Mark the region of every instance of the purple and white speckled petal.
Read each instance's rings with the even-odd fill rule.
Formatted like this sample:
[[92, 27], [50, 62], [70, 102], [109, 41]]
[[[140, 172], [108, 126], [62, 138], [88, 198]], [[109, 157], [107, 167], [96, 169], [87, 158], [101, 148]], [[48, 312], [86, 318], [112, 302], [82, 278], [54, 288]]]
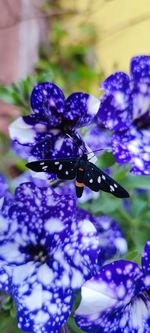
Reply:
[[107, 260], [113, 257], [117, 253], [123, 256], [127, 250], [127, 243], [124, 237], [120, 227], [116, 222], [109, 217], [105, 215], [97, 217], [98, 216], [94, 216], [86, 210], [79, 208], [78, 207], [77, 212], [78, 219], [82, 220], [86, 219], [90, 221], [93, 223], [97, 231], [99, 238], [99, 244], [100, 252], [98, 258], [98, 263], [100, 266]]
[[12, 282], [12, 271], [11, 267], [4, 267], [4, 265], [2, 262], [0, 265], [0, 290], [1, 290], [6, 293], [11, 293], [12, 289], [11, 290]]
[[98, 125], [102, 122], [105, 127], [111, 130], [123, 130], [127, 128], [131, 124], [132, 120], [132, 106], [131, 93], [129, 81], [129, 76], [123, 72], [116, 72], [107, 78], [101, 85], [101, 89], [105, 89], [106, 91], [102, 98], [97, 118]]
[[[71, 285], [69, 287], [73, 289], [78, 289], [81, 287], [85, 280], [89, 279], [96, 271], [97, 261], [98, 255], [100, 251], [98, 236], [95, 228], [88, 217], [89, 216], [85, 216], [81, 220], [78, 213], [75, 222], [71, 226], [71, 231], [70, 238], [66, 239], [63, 243], [63, 251], [66, 258], [65, 262], [68, 262], [69, 263], [68, 268], [65, 272], [70, 271], [69, 276], [70, 274], [70, 281]], [[63, 257], [59, 262], [63, 263]], [[64, 268], [66, 267], [66, 263], [65, 264]], [[54, 257], [59, 254], [54, 255]], [[62, 258], [62, 253], [61, 256]]]
[[127, 251], [127, 247], [128, 249], [127, 243], [123, 235], [123, 233], [120, 227], [116, 222], [116, 221], [105, 215], [101, 215], [103, 216], [95, 217], [95, 226], [98, 232], [99, 236], [99, 243], [101, 250], [101, 252], [99, 256], [99, 263], [103, 263], [102, 262], [112, 258], [117, 254], [121, 256], [123, 256]]
[[42, 83], [38, 83], [34, 88], [31, 95], [31, 106], [34, 112], [42, 117], [47, 119], [47, 123], [52, 127], [56, 127], [61, 124], [62, 118], [62, 114], [64, 113], [65, 97], [61, 89], [53, 83], [49, 82], [44, 82]]
[[113, 153], [117, 162], [121, 164], [128, 163], [130, 163], [132, 167], [131, 171], [135, 174], [139, 174], [148, 175], [150, 174], [150, 133], [148, 129], [136, 129], [136, 127], [132, 126], [128, 131], [120, 133], [117, 133], [117, 132], [113, 134], [112, 141]]
[[125, 93], [129, 88], [129, 77], [126, 73], [122, 72], [117, 72], [111, 75], [102, 82], [100, 86], [100, 89], [105, 89], [107, 93], [111, 93], [117, 91], [121, 91], [119, 92]]
[[8, 190], [8, 184], [5, 176], [4, 175], [0, 173], [0, 198], [3, 197]]
[[112, 94], [107, 94], [106, 92], [102, 98], [100, 107], [96, 118], [98, 124], [104, 123], [103, 124], [108, 130], [122, 131], [128, 128], [132, 122], [132, 102], [130, 99], [130, 92], [126, 93], [126, 94], [122, 92], [118, 91], [116, 91]]
[[148, 81], [150, 81], [150, 56], [146, 55], [141, 55], [139, 56], [133, 57], [131, 61], [130, 70], [132, 76], [134, 80], [138, 81], [144, 78], [147, 78]]
[[[132, 89], [133, 109], [133, 121], [136, 121], [140, 128], [143, 125], [150, 126], [150, 78], [148, 83], [146, 78], [141, 81], [136, 82], [136, 81], [131, 82], [132, 86], [133, 86]], [[143, 116], [147, 118], [145, 120], [143, 117]], [[143, 122], [144, 119], [144, 124]]]
[[100, 102], [98, 99], [93, 96], [86, 93], [81, 92], [77, 92], [70, 95], [66, 101], [66, 110], [65, 117], [70, 123], [74, 127], [81, 127], [89, 125], [93, 122], [94, 118], [97, 113], [99, 108]]
[[150, 239], [149, 239], [146, 244], [143, 252], [142, 259], [142, 267], [145, 277], [145, 284], [147, 288], [150, 288]]
[[[0, 235], [0, 239], [6, 238], [6, 234], [7, 230], [5, 230], [7, 226], [5, 225], [4, 220], [8, 221], [9, 229], [9, 237], [11, 237], [10, 241], [12, 241], [12, 248], [16, 243], [26, 246], [31, 242], [34, 244], [40, 243], [41, 237], [42, 237], [44, 243], [52, 241], [54, 248], [56, 243], [58, 245], [58, 239], [61, 244], [61, 239], [65, 239], [66, 236], [68, 240], [68, 233], [70, 229], [70, 223], [75, 219], [75, 214], [76, 200], [71, 196], [61, 196], [56, 193], [52, 188], [38, 188], [35, 184], [31, 183], [24, 183], [19, 186], [15, 192], [15, 196], [13, 201], [5, 200], [3, 206], [3, 215], [1, 218], [2, 227], [3, 229]], [[58, 234], [57, 233], [57, 229], [59, 233], [59, 238], [55, 241], [54, 233]], [[13, 243], [15, 238], [15, 244]]]
[[[46, 289], [42, 284], [35, 279], [34, 274], [29, 288], [28, 289], [29, 284], [19, 286], [17, 293], [16, 305], [17, 309], [18, 325], [19, 328], [26, 331], [32, 331], [35, 333], [41, 332], [46, 333], [52, 332], [53, 333], [57, 333], [59, 330], [67, 320], [71, 312], [73, 300], [72, 296], [72, 292], [69, 290], [55, 289], [55, 291], [46, 285]], [[41, 274], [39, 271], [39, 275]]]
[[[91, 280], [87, 281], [82, 288], [81, 297], [81, 303], [75, 313], [75, 319], [79, 327], [88, 332], [104, 333], [108, 332], [114, 333], [129, 332], [129, 330], [123, 331], [124, 328], [130, 328], [130, 332], [136, 333], [138, 328], [140, 328], [143, 322], [136, 318], [139, 307], [140, 301], [144, 307], [144, 302], [140, 299], [136, 299], [137, 294], [143, 291], [143, 287], [142, 272], [137, 264], [130, 262], [121, 260], [112, 263], [103, 267], [98, 274], [94, 276]], [[131, 306], [130, 302], [134, 296], [135, 301], [133, 305]], [[148, 311], [145, 305], [144, 309], [147, 316]], [[140, 318], [142, 319], [143, 312]], [[129, 318], [131, 322], [128, 322]], [[144, 330], [139, 332], [145, 332]]]

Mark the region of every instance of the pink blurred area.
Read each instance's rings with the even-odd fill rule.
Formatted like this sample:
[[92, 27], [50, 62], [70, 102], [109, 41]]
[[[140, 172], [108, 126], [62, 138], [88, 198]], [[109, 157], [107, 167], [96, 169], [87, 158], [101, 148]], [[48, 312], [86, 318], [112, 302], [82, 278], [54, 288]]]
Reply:
[[[8, 85], [14, 81], [18, 81], [24, 78], [33, 71], [34, 66], [38, 58], [38, 50], [41, 42], [46, 42], [47, 36], [47, 20], [44, 13], [41, 9], [41, 5], [45, 2], [42, 0], [1, 0], [0, 3], [0, 83]], [[8, 123], [20, 113], [15, 106], [12, 106], [0, 101], [0, 131], [5, 134], [7, 134]]]

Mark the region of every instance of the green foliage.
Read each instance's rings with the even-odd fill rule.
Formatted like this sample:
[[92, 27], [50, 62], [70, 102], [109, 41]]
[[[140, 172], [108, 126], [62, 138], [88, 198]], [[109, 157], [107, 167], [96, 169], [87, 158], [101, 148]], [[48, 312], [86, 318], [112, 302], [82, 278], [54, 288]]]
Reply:
[[92, 93], [98, 93], [98, 87], [100, 82], [104, 75], [102, 70], [97, 70], [96, 65], [96, 57], [93, 51], [92, 47], [96, 38], [96, 33], [94, 30], [93, 26], [88, 24], [83, 26], [81, 23], [80, 30], [80, 40], [77, 40], [75, 44], [71, 43], [69, 39], [67, 31], [62, 27], [62, 21], [55, 21], [53, 24], [53, 28], [51, 32], [50, 41], [50, 50], [53, 50], [47, 55], [42, 49], [40, 60], [36, 66], [37, 73], [40, 74], [47, 70], [51, 75], [51, 80], [57, 83], [67, 94], [69, 94], [74, 91], [79, 91], [81, 90]]

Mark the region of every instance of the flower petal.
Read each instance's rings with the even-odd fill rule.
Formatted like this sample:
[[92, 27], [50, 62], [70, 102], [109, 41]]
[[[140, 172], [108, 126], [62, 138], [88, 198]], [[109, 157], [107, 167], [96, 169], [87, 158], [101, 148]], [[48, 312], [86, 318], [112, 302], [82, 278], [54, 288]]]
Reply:
[[132, 104], [129, 100], [130, 98], [129, 94], [125, 95], [124, 93], [120, 92], [116, 92], [112, 95], [113, 94], [105, 94], [102, 99], [101, 103], [97, 116], [96, 115], [97, 123], [99, 124], [103, 123], [104, 126], [108, 129], [118, 131], [122, 131], [128, 128], [132, 122]]
[[149, 241], [148, 239], [144, 249], [142, 257], [142, 267], [145, 277], [145, 283], [147, 288], [150, 288], [150, 238]]
[[143, 286], [142, 279], [142, 273], [138, 265], [134, 263], [126, 261], [121, 260], [112, 263], [103, 267], [98, 274], [94, 276], [91, 280], [87, 281], [82, 288], [81, 297], [81, 302], [78, 308], [75, 313], [75, 319], [79, 327], [89, 332], [100, 332], [104, 333], [108, 332], [121, 332], [121, 319], [123, 318], [126, 307], [134, 295], [134, 297], [142, 290]]
[[97, 117], [98, 125], [102, 122], [105, 127], [111, 130], [123, 130], [129, 127], [132, 121], [132, 104], [130, 84], [129, 77], [128, 75], [122, 72], [116, 72], [110, 76], [102, 83], [101, 88], [106, 89], [106, 93], [103, 95]]
[[113, 137], [112, 138], [112, 143], [113, 151], [116, 161], [121, 164], [128, 163], [132, 164], [132, 170], [131, 170], [134, 174], [138, 174], [149, 175], [150, 173], [150, 133], [148, 129], [144, 129], [138, 130], [133, 125], [130, 129], [130, 130], [120, 133], [114, 133]]
[[140, 125], [140, 127], [150, 126], [150, 79], [148, 83], [146, 78], [141, 81], [131, 83], [133, 84], [132, 92], [133, 104], [133, 120], [136, 121], [137, 125]]
[[91, 222], [87, 214], [82, 218], [77, 214], [77, 220], [73, 223], [71, 227], [72, 233], [69, 240], [64, 242], [63, 246], [63, 250], [65, 254], [66, 260], [69, 264], [70, 268], [71, 284], [71, 288], [75, 289], [79, 289], [82, 285], [85, 280], [89, 278], [95, 273], [97, 262], [98, 255], [100, 251], [99, 243], [97, 234], [96, 230], [94, 226]]
[[99, 256], [99, 264], [103, 263], [102, 262], [112, 258], [117, 254], [121, 255], [122, 256], [126, 253], [127, 249], [127, 243], [123, 235], [122, 231], [120, 227], [114, 220], [109, 217], [105, 215], [102, 216], [96, 217], [95, 218], [95, 226], [98, 232], [99, 236], [99, 244], [101, 248], [101, 252]]
[[141, 55], [139, 56], [133, 57], [131, 61], [130, 70], [132, 76], [134, 80], [138, 80], [137, 81], [143, 78], [147, 78], [150, 82], [150, 56], [146, 55]]
[[100, 126], [95, 126], [88, 130], [84, 136], [84, 139], [93, 152], [97, 150], [97, 154], [100, 154], [100, 151], [103, 150], [107, 149], [109, 146], [111, 150], [111, 137], [107, 130], [103, 127], [99, 125]]
[[126, 73], [122, 72], [117, 72], [111, 75], [102, 82], [100, 86], [101, 89], [104, 89], [108, 92], [122, 91], [123, 92], [128, 91], [129, 87], [129, 77]]
[[0, 288], [3, 292], [11, 294], [12, 290], [12, 271], [11, 267], [6, 267], [2, 264], [0, 268]]
[[62, 120], [62, 116], [60, 116], [64, 113], [64, 109], [65, 97], [61, 89], [53, 83], [51, 82], [41, 82], [43, 83], [38, 83], [34, 88], [31, 95], [31, 106], [34, 112], [35, 113], [47, 119], [47, 124], [48, 122], [49, 126], [54, 127], [58, 126], [61, 122]]
[[18, 296], [16, 301], [18, 321], [18, 327], [23, 330], [28, 331], [32, 331], [36, 333], [42, 332], [47, 333], [51, 332], [53, 333], [57, 333], [66, 321], [71, 312], [72, 304], [72, 291], [64, 291], [61, 289], [55, 289], [55, 291], [50, 290], [42, 288], [42, 285], [38, 283], [38, 284], [32, 286], [32, 288], [26, 289], [23, 285], [18, 288]]
[[98, 111], [99, 105], [100, 103], [98, 99], [93, 96], [86, 93], [81, 92], [77, 92], [70, 95], [66, 101], [66, 109], [65, 118], [71, 123], [73, 127], [81, 127], [86, 126], [92, 123], [94, 118]]
[[11, 266], [14, 265], [19, 265], [25, 262], [26, 258], [25, 253], [24, 255], [22, 254], [21, 256], [21, 252], [19, 248], [19, 244], [14, 240], [15, 241], [11, 240], [10, 241], [2, 242], [0, 244], [0, 264]]
[[0, 173], [0, 198], [3, 197], [8, 190], [8, 184], [5, 176], [4, 175]]
[[30, 125], [26, 123], [23, 117], [20, 117], [16, 120], [11, 124], [10, 123], [9, 130], [10, 138], [14, 141], [16, 141], [22, 145], [27, 145], [31, 146], [36, 143], [35, 142], [36, 133], [34, 129], [33, 125]]

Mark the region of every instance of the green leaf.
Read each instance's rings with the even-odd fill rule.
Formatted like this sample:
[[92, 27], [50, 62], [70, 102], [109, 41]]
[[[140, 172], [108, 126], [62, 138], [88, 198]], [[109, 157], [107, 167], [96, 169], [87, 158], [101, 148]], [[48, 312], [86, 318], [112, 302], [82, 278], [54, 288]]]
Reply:
[[7, 87], [2, 85], [0, 85], [0, 100], [2, 100], [7, 103], [10, 104], [15, 104], [15, 101], [14, 96], [13, 96], [11, 87]]
[[129, 175], [123, 179], [122, 183], [129, 189], [141, 189], [150, 190], [150, 176], [143, 176], [145, 175], [138, 176], [130, 174], [131, 175]]
[[7, 312], [3, 313], [5, 312], [1, 312], [0, 315], [0, 332], [2, 333], [6, 333], [9, 328], [12, 327], [12, 319], [9, 314], [9, 312], [5, 313]]
[[96, 163], [99, 168], [104, 169], [111, 167], [113, 165], [114, 165], [115, 162], [113, 154], [110, 152], [105, 152], [100, 156], [99, 155], [98, 159], [97, 163]]

